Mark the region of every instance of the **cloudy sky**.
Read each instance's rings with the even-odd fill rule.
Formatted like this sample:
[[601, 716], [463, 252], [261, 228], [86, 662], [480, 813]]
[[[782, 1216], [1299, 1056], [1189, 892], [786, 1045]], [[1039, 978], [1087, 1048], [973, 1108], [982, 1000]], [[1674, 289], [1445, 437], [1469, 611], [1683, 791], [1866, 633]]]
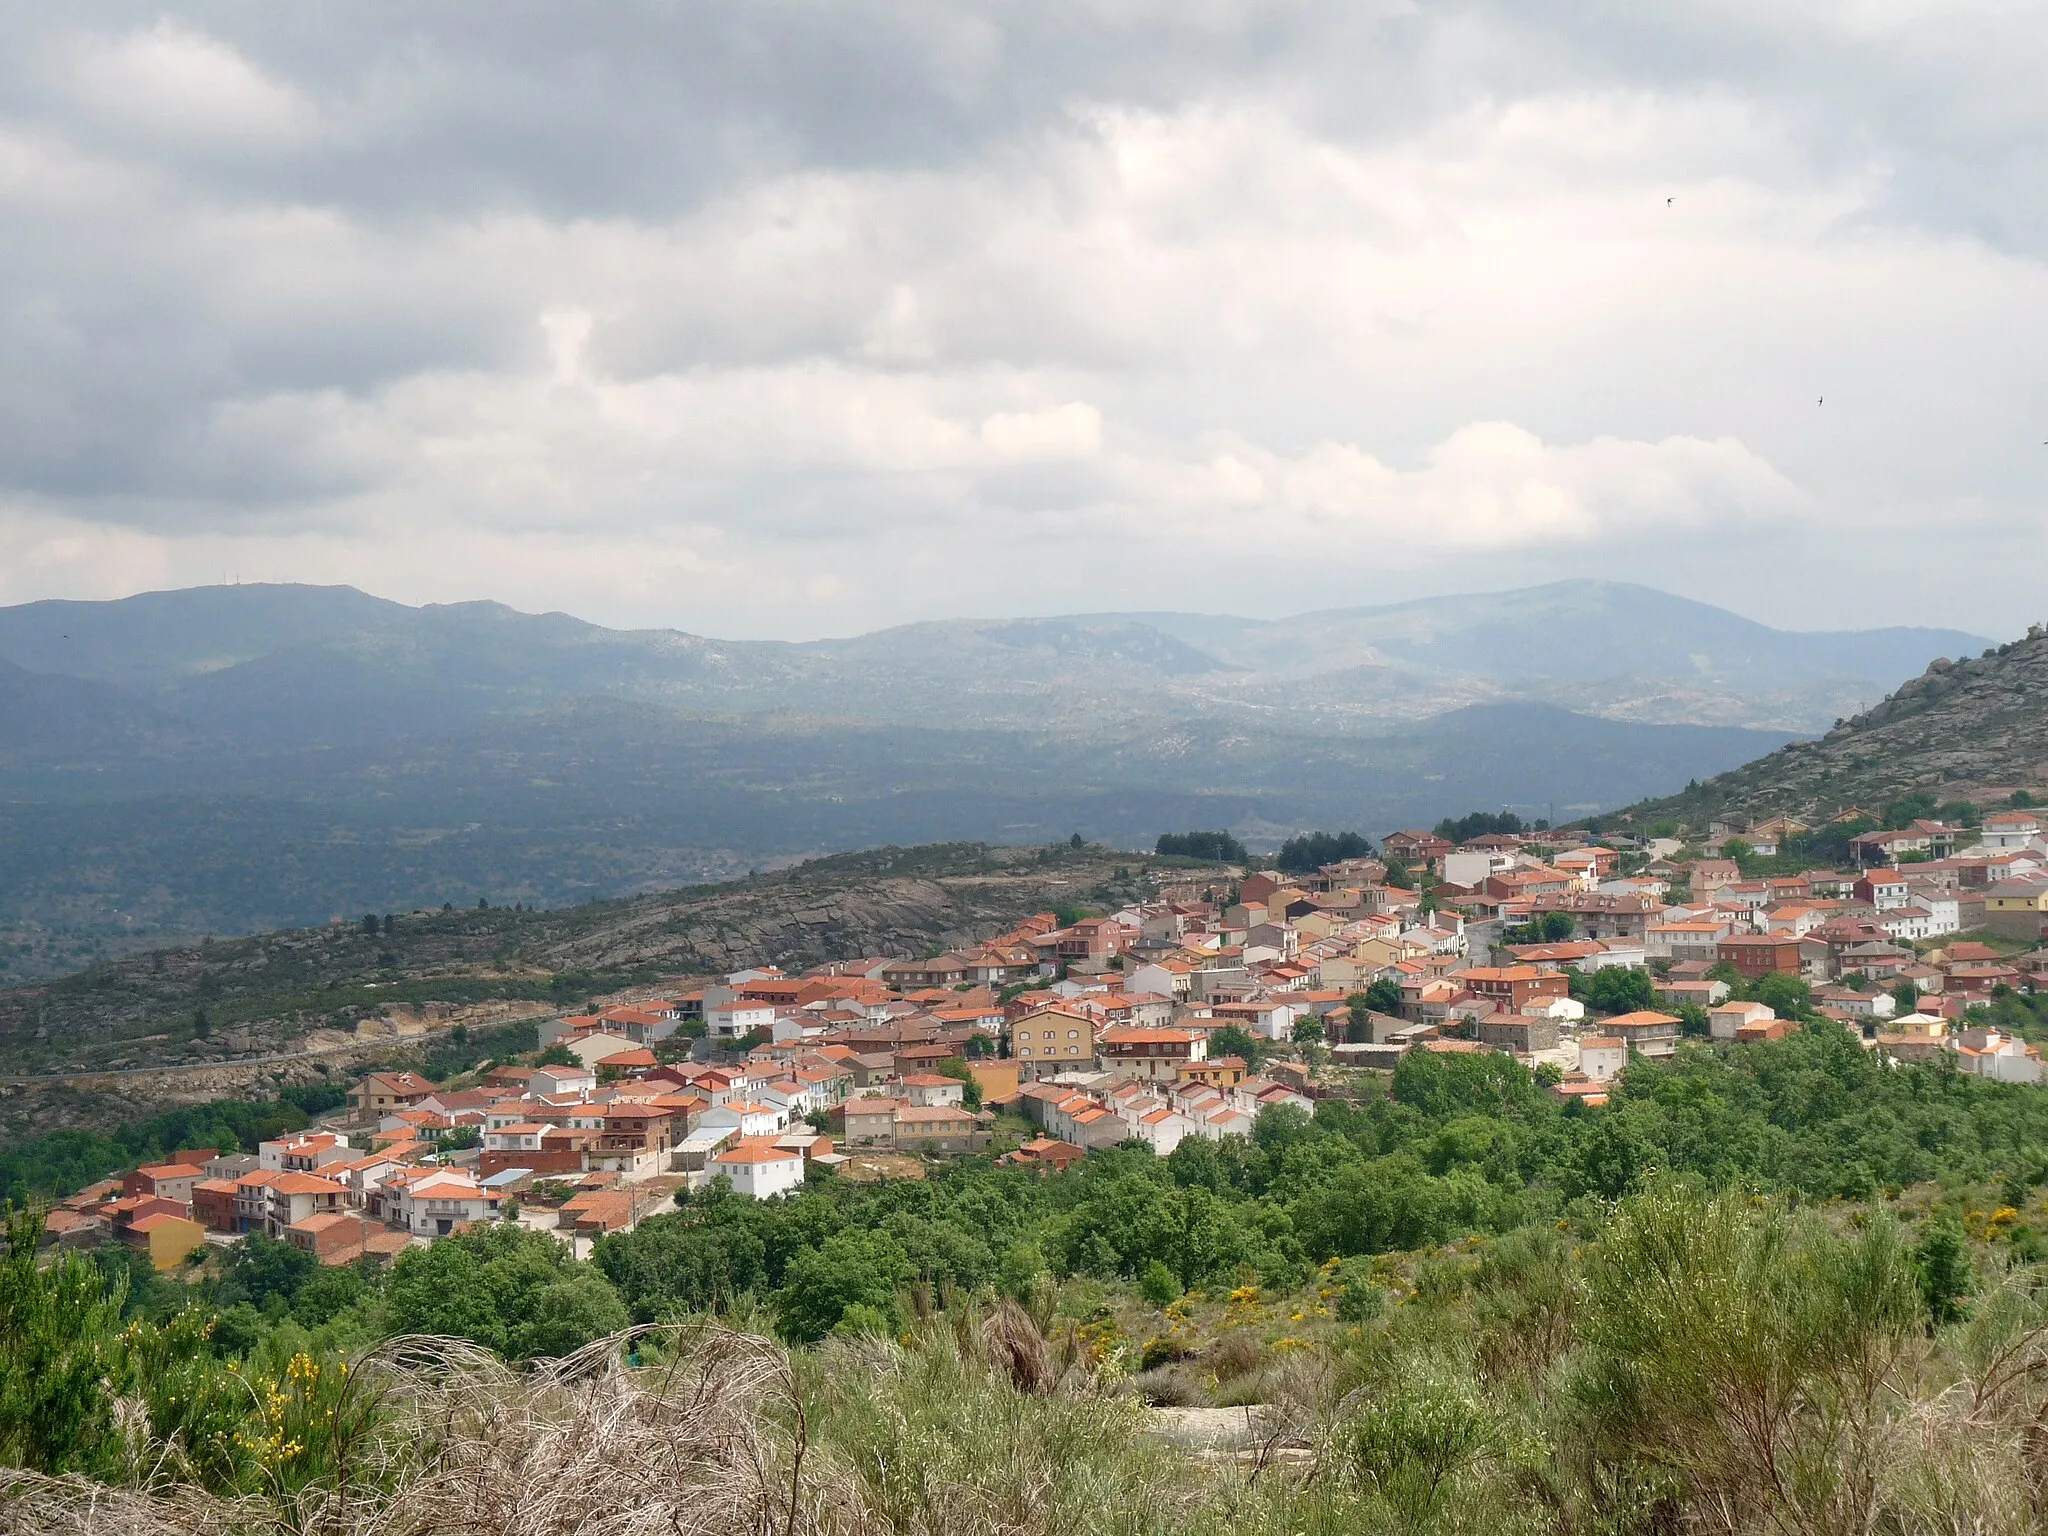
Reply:
[[1188, 608], [1267, 614], [1593, 574], [1643, 580], [1792, 628], [1946, 622], [2004, 636], [2048, 615], [2048, 4], [1971, 0], [1525, 0], [1455, 4], [1097, 0], [1092, 3], [382, 3], [125, 6], [7, 5], [0, 116], [0, 603], [242, 579], [344, 581], [412, 602], [489, 596], [612, 623], [799, 638], [940, 615]]

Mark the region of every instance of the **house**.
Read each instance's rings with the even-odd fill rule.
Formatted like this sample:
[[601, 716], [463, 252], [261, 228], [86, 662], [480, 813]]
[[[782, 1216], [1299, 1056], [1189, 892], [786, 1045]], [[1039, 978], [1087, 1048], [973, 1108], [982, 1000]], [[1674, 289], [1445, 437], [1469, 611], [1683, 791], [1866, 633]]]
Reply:
[[989, 1137], [976, 1116], [959, 1107], [903, 1105], [896, 1110], [892, 1133], [895, 1150], [933, 1155], [974, 1151], [986, 1146]]
[[771, 1139], [747, 1138], [727, 1147], [710, 1160], [710, 1171], [729, 1180], [734, 1192], [755, 1199], [765, 1199], [792, 1193], [804, 1184], [805, 1172], [802, 1155], [797, 1151], [775, 1145]]
[[939, 1107], [964, 1108], [965, 1084], [957, 1079], [933, 1073], [917, 1073], [902, 1078], [898, 1086], [907, 1104], [919, 1107]]
[[410, 1108], [437, 1091], [437, 1085], [417, 1073], [406, 1071], [368, 1074], [348, 1095], [357, 1120], [373, 1121], [393, 1111]]
[[1952, 1039], [1959, 1070], [2001, 1081], [2037, 1084], [2043, 1081], [2043, 1066], [2038, 1050], [2021, 1040], [1990, 1027], [1974, 1027], [1961, 1030]]
[[1519, 964], [1506, 967], [1473, 967], [1456, 974], [1456, 980], [1475, 997], [1494, 1003], [1505, 1013], [1518, 1014], [1527, 1006], [1569, 995], [1569, 980], [1561, 973], [1536, 966]]
[[1050, 1138], [1041, 1137], [1029, 1140], [998, 1160], [1002, 1164], [1034, 1169], [1042, 1175], [1049, 1173], [1063, 1173], [1086, 1157], [1086, 1149]]
[[1207, 1057], [1207, 1037], [1201, 1030], [1113, 1026], [1103, 1032], [1096, 1044], [1097, 1056], [1100, 1066], [1118, 1080], [1177, 1081], [1185, 1068]]
[[1769, 974], [1778, 973], [1797, 977], [1804, 974], [1806, 963], [1804, 948], [1810, 941], [1790, 933], [1731, 934], [1718, 942], [1717, 959], [1733, 966], [1744, 979], [1753, 980]]
[[1094, 1021], [1084, 1014], [1060, 1004], [1038, 1008], [1018, 1019], [1011, 1029], [1012, 1055], [1019, 1063], [1021, 1076], [1029, 1082], [1064, 1072], [1095, 1070]]
[[2048, 932], [2048, 881], [2010, 881], [1988, 886], [1984, 892], [1984, 927], [1997, 936], [2037, 944]]
[[896, 1112], [901, 1105], [898, 1100], [885, 1097], [866, 1096], [848, 1099], [833, 1112], [833, 1119], [841, 1125], [842, 1138], [845, 1144], [887, 1146], [893, 1143]]
[[1906, 905], [1911, 897], [1911, 885], [1906, 872], [1890, 869], [1871, 869], [1864, 872], [1855, 882], [1853, 888], [1854, 895], [1880, 913], [1892, 908]]
[[1595, 1036], [1582, 1038], [1579, 1043], [1580, 1070], [1590, 1081], [1605, 1084], [1620, 1074], [1628, 1062], [1628, 1045], [1618, 1037]]
[[1475, 1037], [1480, 1043], [1499, 1050], [1522, 1056], [1555, 1049], [1560, 1038], [1555, 1020], [1539, 1015], [1509, 1015], [1497, 1011], [1475, 1020], [1473, 1027]]
[[123, 1242], [146, 1253], [154, 1270], [162, 1272], [176, 1267], [205, 1246], [205, 1229], [196, 1221], [171, 1209], [151, 1210], [115, 1227], [116, 1234]]
[[1997, 852], [2038, 846], [2042, 838], [2041, 824], [2036, 812], [2023, 810], [1992, 812], [1984, 816], [1979, 835], [1979, 846], [1989, 851]]
[[596, 1087], [596, 1075], [592, 1069], [580, 1063], [574, 1066], [560, 1065], [546, 1065], [534, 1068], [528, 1082], [528, 1092], [537, 1097], [553, 1099], [588, 1095]]
[[765, 1001], [742, 997], [734, 997], [718, 1003], [707, 1002], [703, 1013], [707, 1034], [714, 1040], [728, 1041], [739, 1040], [758, 1031], [764, 1034], [771, 1033], [775, 1020], [775, 1004]]
[[785, 1112], [773, 1106], [739, 1098], [707, 1108], [698, 1118], [697, 1129], [729, 1129], [740, 1139], [774, 1136], [786, 1127], [789, 1119]]
[[614, 1172], [630, 1178], [661, 1171], [667, 1164], [672, 1139], [673, 1119], [670, 1109], [648, 1102], [616, 1101], [603, 1109], [601, 1128], [584, 1149], [584, 1164], [588, 1170]]
[[488, 1221], [496, 1215], [499, 1197], [481, 1188], [466, 1172], [430, 1170], [391, 1181], [398, 1223], [411, 1233], [429, 1238], [448, 1235], [456, 1226]]
[[259, 1143], [257, 1167], [273, 1171], [317, 1173], [326, 1164], [351, 1160], [355, 1154], [351, 1145], [345, 1138], [328, 1133], [306, 1133]]
[[303, 1172], [285, 1172], [272, 1175], [265, 1191], [264, 1227], [269, 1236], [282, 1240], [285, 1229], [314, 1215], [341, 1210], [348, 1200], [347, 1186], [331, 1178]]
[[210, 1232], [235, 1233], [244, 1230], [239, 1223], [238, 1186], [234, 1179], [204, 1179], [192, 1187], [191, 1216]]
[[306, 1218], [284, 1229], [283, 1240], [326, 1266], [346, 1264], [363, 1257], [375, 1238], [400, 1236], [356, 1214], [340, 1211], [327, 1211]]
[[1707, 1013], [1710, 1038], [1718, 1040], [1731, 1041], [1736, 1039], [1740, 1030], [1747, 1025], [1769, 1021], [1775, 1018], [1775, 1011], [1767, 1005], [1755, 1002], [1729, 1001], [1710, 1008]]
[[194, 1186], [205, 1178], [204, 1167], [183, 1163], [171, 1163], [138, 1168], [127, 1175], [121, 1187], [125, 1196], [148, 1196], [182, 1206], [190, 1206]]
[[1600, 1026], [1607, 1036], [1620, 1040], [1632, 1053], [1647, 1057], [1667, 1057], [1676, 1054], [1682, 1023], [1677, 1017], [1647, 1010], [1643, 1010], [1604, 1019]]

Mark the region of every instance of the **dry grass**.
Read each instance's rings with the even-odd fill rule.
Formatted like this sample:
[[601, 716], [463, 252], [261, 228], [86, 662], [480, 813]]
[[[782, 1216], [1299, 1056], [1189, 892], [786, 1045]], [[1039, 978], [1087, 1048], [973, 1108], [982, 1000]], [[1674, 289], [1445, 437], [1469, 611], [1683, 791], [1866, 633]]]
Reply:
[[[840, 1509], [804, 1477], [804, 1419], [787, 1357], [767, 1340], [707, 1324], [618, 1336], [530, 1372], [515, 1372], [484, 1350], [448, 1339], [394, 1339], [354, 1366], [354, 1389], [383, 1394], [386, 1409], [377, 1432], [344, 1449], [337, 1482], [294, 1498], [215, 1499], [186, 1488], [113, 1490], [78, 1479], [9, 1474], [0, 1511], [3, 1536], [213, 1536], [243, 1532], [298, 1536], [420, 1536], [465, 1532], [486, 1536], [814, 1536], [841, 1530]], [[668, 1364], [632, 1372], [623, 1365], [625, 1347], [635, 1341], [661, 1350]]]

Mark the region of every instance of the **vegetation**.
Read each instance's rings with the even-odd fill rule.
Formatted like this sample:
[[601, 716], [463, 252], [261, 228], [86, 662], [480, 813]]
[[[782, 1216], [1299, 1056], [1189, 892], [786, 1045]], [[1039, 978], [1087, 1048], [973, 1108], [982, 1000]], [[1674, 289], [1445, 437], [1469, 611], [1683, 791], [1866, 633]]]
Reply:
[[1528, 830], [1522, 819], [1510, 812], [1489, 813], [1482, 811], [1475, 811], [1458, 818], [1446, 818], [1438, 823], [1433, 830], [1439, 836], [1455, 844], [1461, 844], [1475, 837], [1486, 835], [1519, 835]]
[[[926, 1180], [862, 1183], [821, 1176], [788, 1200], [752, 1202], [717, 1184], [575, 1260], [551, 1238], [503, 1222], [407, 1252], [388, 1270], [328, 1269], [259, 1236], [180, 1279], [156, 1275], [126, 1251], [37, 1262], [34, 1220], [16, 1217], [0, 1275], [0, 1460], [19, 1469], [0, 1529], [77, 1530], [93, 1497], [136, 1530], [223, 1528], [226, 1499], [249, 1529], [291, 1528], [305, 1496], [406, 1505], [462, 1467], [481, 1511], [523, 1475], [547, 1501], [568, 1484], [497, 1459], [625, 1433], [623, 1404], [669, 1378], [749, 1366], [747, 1436], [783, 1497], [834, 1529], [1039, 1531], [1908, 1530], [1938, 1507], [2016, 1533], [2048, 1514], [2024, 1468], [2048, 1394], [2048, 1288], [2031, 1265], [2048, 1256], [2048, 1095], [1928, 1066], [1887, 1068], [1838, 1027], [1817, 1023], [1778, 1043], [1688, 1046], [1670, 1063], [1633, 1063], [1602, 1110], [1556, 1103], [1507, 1056], [1421, 1053], [1314, 1111], [1268, 1110], [1248, 1139], [1097, 1152], [1068, 1174], [1041, 1178], [976, 1157], [934, 1167]], [[1270, 1476], [1193, 1460], [1143, 1430], [1138, 1403], [1263, 1404], [1265, 1435], [1293, 1458]], [[415, 1409], [486, 1383], [504, 1412], [490, 1438], [416, 1433]], [[620, 1500], [668, 1498], [623, 1462], [609, 1474]], [[465, 1343], [398, 1350], [379, 1341], [423, 1333]], [[795, 1467], [798, 1402], [810, 1449]], [[172, 1526], [201, 1506], [217, 1524]], [[585, 1387], [545, 1395], [570, 1370]]]
[[1276, 856], [1276, 867], [1283, 872], [1307, 873], [1338, 861], [1369, 856], [1375, 851], [1369, 840], [1357, 832], [1328, 833], [1319, 831], [1290, 838], [1282, 844]]
[[1194, 831], [1177, 834], [1162, 834], [1157, 841], [1155, 852], [1162, 857], [1181, 857], [1208, 862], [1243, 864], [1250, 862], [1250, 855], [1242, 843], [1226, 831]]

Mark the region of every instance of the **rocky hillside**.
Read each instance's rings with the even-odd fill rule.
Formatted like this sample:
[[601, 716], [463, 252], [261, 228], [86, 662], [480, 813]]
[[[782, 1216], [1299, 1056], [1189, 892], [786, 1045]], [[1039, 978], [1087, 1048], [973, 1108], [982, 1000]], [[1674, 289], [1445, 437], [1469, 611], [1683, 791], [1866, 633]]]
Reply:
[[1971, 798], [1983, 803], [2006, 799], [2017, 788], [2048, 795], [2048, 627], [2035, 625], [2024, 638], [1962, 660], [1938, 659], [1875, 706], [1815, 739], [1797, 742], [1675, 796], [1633, 807], [1628, 814], [1637, 821], [1673, 818], [1690, 823], [1727, 809], [1753, 815], [1830, 813], [1855, 804], [1874, 808], [1903, 795], [1925, 790], [1940, 800]]
[[1097, 850], [948, 844], [835, 856], [747, 880], [547, 912], [487, 908], [379, 916], [374, 934], [362, 920], [136, 955], [50, 984], [0, 990], [0, 1139], [57, 1123], [108, 1124], [148, 1104], [249, 1092], [350, 1066], [363, 1052], [387, 1051], [423, 1034], [558, 1011], [615, 991], [771, 961], [793, 968], [856, 955], [926, 953], [988, 936], [1039, 910], [1074, 903], [1102, 904], [1136, 894], [1155, 861]]

